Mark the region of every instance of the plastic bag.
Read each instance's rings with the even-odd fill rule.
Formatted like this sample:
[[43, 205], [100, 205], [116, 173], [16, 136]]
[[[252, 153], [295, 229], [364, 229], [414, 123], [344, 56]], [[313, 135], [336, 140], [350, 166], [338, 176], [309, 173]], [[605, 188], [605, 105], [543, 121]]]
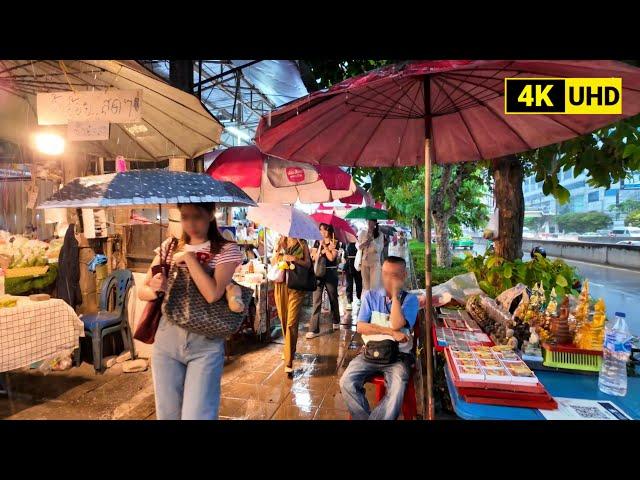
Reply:
[[72, 356], [74, 352], [69, 350], [64, 352], [56, 354], [40, 362], [38, 366], [37, 365], [37, 370], [44, 375], [48, 374], [52, 371], [56, 371], [67, 370], [71, 368], [73, 364]]
[[440, 302], [446, 302], [447, 303], [452, 299], [461, 304], [465, 304], [467, 299], [471, 296], [478, 295], [483, 293], [479, 287], [474, 272], [469, 272], [469, 273], [456, 276], [444, 283], [436, 286], [432, 288], [432, 295], [434, 298], [438, 297], [444, 299]]
[[489, 240], [494, 240], [498, 239], [499, 235], [499, 209], [495, 208], [490, 218], [488, 223], [483, 232], [483, 238]]
[[267, 277], [269, 281], [276, 283], [283, 283], [285, 280], [285, 270], [280, 269], [278, 265], [269, 265]]
[[362, 250], [358, 249], [354, 260], [354, 268], [359, 272], [361, 271], [362, 255]]

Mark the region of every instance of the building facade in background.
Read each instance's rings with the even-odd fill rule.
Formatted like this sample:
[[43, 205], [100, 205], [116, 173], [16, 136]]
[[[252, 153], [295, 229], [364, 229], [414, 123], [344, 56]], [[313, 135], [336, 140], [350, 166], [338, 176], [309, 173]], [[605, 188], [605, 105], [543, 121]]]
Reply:
[[584, 171], [574, 179], [573, 168], [560, 173], [560, 184], [570, 191], [570, 202], [561, 206], [552, 195], [545, 196], [542, 190], [542, 182], [536, 182], [534, 175], [525, 178], [523, 185], [525, 204], [526, 210], [539, 211], [546, 215], [561, 215], [567, 213], [580, 213], [595, 211], [611, 215], [615, 225], [623, 225], [625, 216], [624, 212], [618, 215], [611, 211], [611, 207], [619, 204], [626, 200], [640, 200], [640, 172], [635, 172], [632, 178], [611, 185], [610, 189], [590, 187], [587, 182], [587, 176]]

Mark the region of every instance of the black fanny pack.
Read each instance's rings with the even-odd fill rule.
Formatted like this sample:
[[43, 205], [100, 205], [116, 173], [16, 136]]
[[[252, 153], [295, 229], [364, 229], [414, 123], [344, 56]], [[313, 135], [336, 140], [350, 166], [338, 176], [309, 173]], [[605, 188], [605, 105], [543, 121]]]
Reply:
[[399, 354], [399, 342], [386, 339], [388, 340], [374, 341], [372, 340], [366, 343], [363, 350], [364, 359], [369, 362], [381, 365], [386, 365], [394, 363], [398, 360]]

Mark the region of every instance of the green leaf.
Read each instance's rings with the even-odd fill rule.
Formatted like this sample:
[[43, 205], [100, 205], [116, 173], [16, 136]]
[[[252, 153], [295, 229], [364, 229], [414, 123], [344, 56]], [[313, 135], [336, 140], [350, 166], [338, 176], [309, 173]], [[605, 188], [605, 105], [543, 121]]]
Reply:
[[506, 264], [504, 267], [503, 273], [504, 277], [508, 279], [512, 277], [512, 268], [510, 264]]
[[555, 198], [559, 201], [560, 205], [565, 205], [563, 204], [569, 203], [568, 202], [570, 198], [570, 193], [568, 189], [561, 185], [557, 185], [555, 189], [554, 194]]
[[568, 285], [568, 283], [566, 279], [563, 275], [559, 274], [556, 278], [556, 284], [562, 287], [567, 287]]

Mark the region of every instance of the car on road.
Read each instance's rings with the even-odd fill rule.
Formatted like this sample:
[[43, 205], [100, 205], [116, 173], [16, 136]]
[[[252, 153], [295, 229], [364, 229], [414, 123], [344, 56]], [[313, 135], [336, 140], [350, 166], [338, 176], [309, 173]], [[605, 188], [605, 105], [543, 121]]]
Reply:
[[582, 233], [581, 236], [589, 237], [593, 237], [600, 236], [598, 233], [594, 232], [584, 232], [586, 233]]
[[615, 237], [625, 237], [636, 236], [640, 237], [640, 227], [626, 226], [628, 227], [623, 227], [611, 229], [610, 236]]
[[616, 245], [639, 246], [640, 246], [640, 241], [634, 240], [624, 240], [616, 243]]
[[473, 250], [474, 244], [474, 240], [470, 237], [462, 237], [452, 240], [451, 244], [453, 249], [455, 249]]

